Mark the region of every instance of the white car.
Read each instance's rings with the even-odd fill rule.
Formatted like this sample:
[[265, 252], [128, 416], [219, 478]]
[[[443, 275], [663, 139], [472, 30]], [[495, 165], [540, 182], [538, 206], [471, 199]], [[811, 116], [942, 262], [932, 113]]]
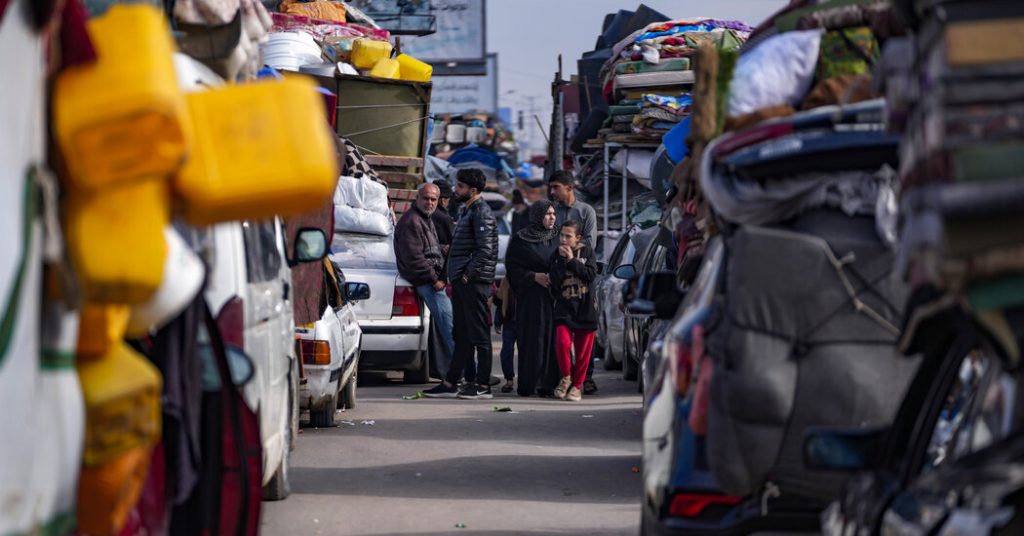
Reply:
[[511, 231], [513, 212], [511, 209], [501, 214], [497, 214], [496, 217], [499, 244], [498, 259], [496, 266], [495, 279], [500, 282], [506, 275], [505, 257], [511, 236]]
[[428, 349], [430, 318], [429, 311], [416, 294], [415, 288], [398, 274], [392, 235], [382, 236], [354, 233], [336, 232], [332, 241], [330, 258], [333, 263], [344, 271], [347, 281], [368, 284], [371, 297], [355, 304], [355, 312], [362, 334], [360, 368], [364, 370], [403, 370], [406, 383], [426, 383], [429, 379], [430, 366]]
[[327, 301], [319, 319], [311, 325], [296, 327], [297, 351], [301, 359], [300, 363], [299, 408], [309, 411], [311, 425], [317, 427], [329, 427], [334, 425], [335, 410], [340, 407], [354, 408], [356, 404], [357, 370], [360, 359], [362, 333], [355, 314], [354, 303], [370, 297], [369, 287], [361, 283], [346, 283], [338, 277], [333, 277], [324, 265], [325, 281], [334, 279], [333, 288], [326, 291]]
[[282, 225], [278, 219], [260, 222], [229, 222], [198, 230], [184, 230], [183, 235], [190, 235], [193, 246], [207, 261], [209, 269], [205, 298], [218, 323], [226, 345], [242, 348], [253, 364], [253, 376], [242, 388], [247, 405], [258, 414], [263, 447], [263, 475], [264, 497], [269, 500], [283, 500], [290, 492], [287, 476], [293, 424], [298, 421], [292, 406], [297, 393], [298, 368], [294, 348], [294, 316], [290, 299], [291, 285], [291, 272], [285, 253]]

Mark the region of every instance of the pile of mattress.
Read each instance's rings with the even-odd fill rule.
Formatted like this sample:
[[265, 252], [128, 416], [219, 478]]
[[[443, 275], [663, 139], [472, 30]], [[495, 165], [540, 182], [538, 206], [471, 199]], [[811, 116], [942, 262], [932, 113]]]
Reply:
[[690, 95], [695, 79], [691, 59], [697, 48], [706, 42], [726, 50], [736, 50], [745, 40], [751, 28], [739, 22], [696, 19], [653, 23], [622, 40], [614, 47], [612, 56], [605, 64], [601, 72], [605, 100], [610, 104], [608, 117], [598, 135], [601, 140], [626, 143], [659, 143], [662, 136], [688, 116], [692, 101]]
[[940, 302], [965, 301], [977, 312], [993, 312], [1024, 303], [1024, 174], [1024, 42], [1017, 38], [1024, 33], [1024, 3], [1014, 0], [986, 0], [981, 2], [962, 0], [907, 0], [898, 2], [913, 30], [912, 37], [888, 46], [883, 53], [881, 86], [891, 98], [890, 126], [902, 134], [900, 177], [902, 182], [900, 266], [917, 292], [903, 344], [905, 350], [912, 350], [929, 335], [918, 330]]

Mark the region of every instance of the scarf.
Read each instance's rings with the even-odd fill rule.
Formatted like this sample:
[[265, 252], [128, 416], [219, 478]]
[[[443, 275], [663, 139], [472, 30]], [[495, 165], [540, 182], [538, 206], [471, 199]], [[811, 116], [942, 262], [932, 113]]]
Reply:
[[543, 220], [549, 208], [554, 206], [550, 201], [544, 200], [538, 200], [530, 205], [528, 212], [529, 225], [520, 231], [517, 236], [527, 242], [534, 243], [545, 242], [550, 240], [556, 236], [557, 230], [553, 228], [549, 229], [545, 228], [543, 224]]

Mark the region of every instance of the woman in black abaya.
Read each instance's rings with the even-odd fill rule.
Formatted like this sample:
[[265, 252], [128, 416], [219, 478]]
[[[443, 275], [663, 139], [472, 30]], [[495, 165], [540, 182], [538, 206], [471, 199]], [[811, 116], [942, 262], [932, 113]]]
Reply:
[[517, 301], [518, 395], [529, 396], [537, 392], [544, 395], [551, 393], [560, 380], [560, 374], [554, 354], [553, 300], [550, 293], [549, 261], [559, 245], [554, 204], [545, 200], [533, 202], [529, 209], [529, 225], [520, 231], [511, 239], [506, 256], [507, 273]]

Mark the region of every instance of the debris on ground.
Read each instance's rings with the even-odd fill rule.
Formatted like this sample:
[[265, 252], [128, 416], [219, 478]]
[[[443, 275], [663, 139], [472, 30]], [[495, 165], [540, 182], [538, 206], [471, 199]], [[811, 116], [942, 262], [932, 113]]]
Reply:
[[403, 395], [401, 398], [404, 400], [417, 400], [423, 398], [424, 398], [423, 393], [419, 391], [412, 395]]
[[509, 413], [513, 412], [511, 408], [512, 407], [502, 407], [494, 406], [493, 408], [493, 412]]
[[361, 424], [371, 426], [375, 425], [375, 420], [363, 420], [361, 423]]
[[585, 414], [586, 415], [582, 415], [582, 418], [593, 418], [593, 415], [589, 415]]
[[455, 526], [455, 528], [459, 528], [463, 529], [466, 528], [466, 524], [462, 523], [456, 523]]
[[344, 420], [339, 422], [342, 424], [349, 426], [355, 426], [355, 424], [353, 421], [349, 420]]

